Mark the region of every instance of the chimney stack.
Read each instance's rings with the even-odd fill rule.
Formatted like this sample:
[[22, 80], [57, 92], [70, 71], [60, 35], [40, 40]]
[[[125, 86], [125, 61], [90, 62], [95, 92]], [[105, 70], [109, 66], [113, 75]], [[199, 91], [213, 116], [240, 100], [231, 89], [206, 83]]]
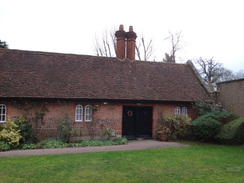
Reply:
[[117, 43], [116, 52], [117, 58], [122, 59], [126, 58], [125, 57], [125, 48], [126, 32], [124, 30], [123, 24], [122, 26], [121, 24], [118, 31], [116, 31], [115, 35], [117, 39]]
[[130, 26], [129, 28], [129, 32], [127, 32], [127, 58], [131, 60], [135, 60], [135, 47], [136, 43], [135, 43], [137, 35], [136, 34], [133, 30], [133, 26]]
[[135, 48], [136, 44], [135, 43], [137, 35], [136, 34], [133, 30], [133, 26], [130, 26], [129, 28], [129, 32], [125, 32], [124, 29], [123, 25], [120, 25], [119, 29], [120, 30], [116, 31], [115, 35], [117, 39], [117, 45], [116, 52], [117, 58], [122, 59], [123, 59], [127, 58], [131, 60], [135, 60]]

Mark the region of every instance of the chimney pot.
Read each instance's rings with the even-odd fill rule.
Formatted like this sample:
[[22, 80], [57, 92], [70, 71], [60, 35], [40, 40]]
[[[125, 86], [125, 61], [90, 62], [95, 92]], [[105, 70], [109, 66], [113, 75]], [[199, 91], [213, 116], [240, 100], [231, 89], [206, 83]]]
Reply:
[[129, 32], [133, 32], [133, 26], [129, 26]]

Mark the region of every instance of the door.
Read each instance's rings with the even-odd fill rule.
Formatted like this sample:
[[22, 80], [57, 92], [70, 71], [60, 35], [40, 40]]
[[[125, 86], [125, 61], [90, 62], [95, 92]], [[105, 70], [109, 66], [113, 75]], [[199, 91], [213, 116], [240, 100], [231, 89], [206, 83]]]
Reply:
[[123, 116], [122, 135], [124, 136], [128, 139], [143, 138], [151, 138], [152, 136], [152, 107], [136, 106], [124, 106], [123, 109]]

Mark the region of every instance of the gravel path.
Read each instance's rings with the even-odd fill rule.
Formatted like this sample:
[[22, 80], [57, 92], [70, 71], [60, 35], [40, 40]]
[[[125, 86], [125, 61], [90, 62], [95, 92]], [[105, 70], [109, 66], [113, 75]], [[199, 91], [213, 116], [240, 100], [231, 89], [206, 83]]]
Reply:
[[4, 157], [23, 156], [28, 156], [43, 155], [47, 155], [68, 154], [86, 153], [99, 152], [120, 151], [139, 150], [150, 149], [165, 148], [169, 148], [178, 147], [189, 146], [175, 142], [165, 142], [153, 140], [134, 140], [129, 142], [127, 145], [121, 145], [105, 146], [85, 147], [80, 147], [64, 148], [48, 149], [44, 149], [24, 150], [15, 150], [0, 152], [0, 157]]

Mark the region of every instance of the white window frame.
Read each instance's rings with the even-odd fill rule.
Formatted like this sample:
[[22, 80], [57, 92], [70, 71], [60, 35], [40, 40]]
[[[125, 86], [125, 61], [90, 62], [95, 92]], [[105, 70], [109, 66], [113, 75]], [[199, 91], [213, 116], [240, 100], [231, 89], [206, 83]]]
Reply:
[[92, 106], [90, 105], [86, 105], [85, 108], [85, 122], [91, 122], [92, 120]]
[[182, 107], [182, 115], [187, 116], [187, 107]]
[[6, 113], [7, 109], [6, 105], [2, 104], [0, 104], [0, 123], [2, 123], [6, 122]]
[[76, 106], [75, 115], [75, 122], [82, 122], [83, 120], [83, 106], [82, 105], [78, 105]]
[[180, 107], [176, 107], [175, 109], [175, 113], [176, 115], [180, 115], [181, 114], [181, 110]]

